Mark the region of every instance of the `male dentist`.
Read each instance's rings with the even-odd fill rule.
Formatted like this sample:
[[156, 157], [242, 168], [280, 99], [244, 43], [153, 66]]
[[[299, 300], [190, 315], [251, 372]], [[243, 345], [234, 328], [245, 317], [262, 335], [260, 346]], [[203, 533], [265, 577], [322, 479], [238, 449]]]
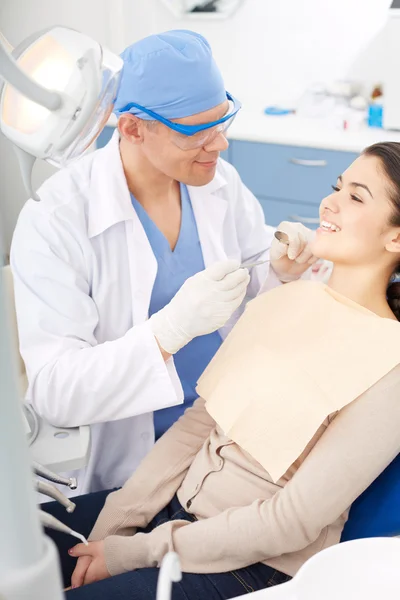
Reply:
[[[254, 298], [262, 285], [271, 287], [300, 276], [314, 259], [307, 247], [311, 232], [299, 224], [282, 224], [290, 239], [289, 248], [271, 240], [260, 206], [232, 166], [218, 157], [228, 146], [225, 133], [241, 107], [239, 101], [227, 93], [207, 40], [192, 31], [172, 31], [144, 38], [123, 51], [124, 69], [115, 107], [119, 127], [106, 147], [90, 154], [52, 176], [39, 190], [40, 202], [28, 201], [21, 213], [14, 236], [11, 259], [14, 280], [21, 353], [26, 365], [29, 383], [27, 397], [38, 413], [54, 425], [68, 427], [91, 424], [92, 450], [87, 468], [78, 474], [78, 494], [123, 485], [155, 441], [195, 399], [195, 383], [239, 315], [245, 299]], [[239, 265], [257, 258], [270, 259], [270, 263], [248, 270]]]

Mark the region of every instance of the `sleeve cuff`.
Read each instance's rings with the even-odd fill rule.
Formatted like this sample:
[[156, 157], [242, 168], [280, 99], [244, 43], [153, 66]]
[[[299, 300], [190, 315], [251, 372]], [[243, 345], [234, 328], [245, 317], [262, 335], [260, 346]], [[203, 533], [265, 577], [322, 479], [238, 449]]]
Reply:
[[183, 403], [184, 397], [183, 389], [175, 367], [173, 356], [166, 361], [164, 361], [159, 348], [148, 321], [139, 326], [142, 330], [144, 343], [146, 348], [146, 359], [149, 365], [152, 365], [151, 369], [148, 374], [151, 379], [164, 389], [164, 393], [162, 397], [158, 394], [154, 394], [154, 388], [151, 386], [151, 394], [146, 399], [147, 413]]
[[177, 373], [173, 357], [171, 356], [165, 363], [166, 368], [176, 395], [178, 403], [182, 403], [184, 398], [184, 394], [181, 382]]
[[107, 568], [111, 576], [113, 576], [140, 568], [156, 567], [157, 563], [149, 564], [152, 562], [149, 557], [146, 540], [147, 535], [142, 533], [138, 533], [133, 536], [126, 537], [124, 536], [110, 536], [105, 539], [105, 560]]

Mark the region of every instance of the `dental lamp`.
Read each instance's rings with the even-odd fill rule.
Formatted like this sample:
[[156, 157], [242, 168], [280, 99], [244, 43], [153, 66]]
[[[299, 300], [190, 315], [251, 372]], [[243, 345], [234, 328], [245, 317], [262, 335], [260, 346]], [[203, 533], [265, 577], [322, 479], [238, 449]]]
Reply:
[[30, 197], [38, 199], [31, 187], [31, 172], [36, 158], [40, 158], [58, 167], [65, 166], [85, 152], [102, 130], [110, 115], [118, 88], [122, 66], [122, 60], [90, 38], [75, 31], [64, 27], [54, 27], [29, 38], [9, 53], [0, 39], [0, 77], [6, 79], [0, 92], [0, 128], [4, 135], [15, 145], [24, 183]]
[[[8, 43], [0, 35], [0, 81], [0, 130], [15, 146], [25, 187], [30, 197], [40, 200], [32, 189], [31, 174], [36, 157], [59, 167], [65, 166], [85, 152], [102, 130], [111, 112], [118, 87], [123, 64], [121, 59], [88, 37], [67, 28], [55, 27], [30, 37], [10, 53]], [[55, 545], [42, 532], [36, 507], [28, 447], [21, 414], [16, 373], [8, 328], [4, 274], [0, 269], [0, 478], [1, 484], [0, 505], [0, 597], [5, 600], [27, 599], [56, 600], [63, 598], [61, 577]], [[0, 268], [4, 261], [4, 251], [0, 248]]]

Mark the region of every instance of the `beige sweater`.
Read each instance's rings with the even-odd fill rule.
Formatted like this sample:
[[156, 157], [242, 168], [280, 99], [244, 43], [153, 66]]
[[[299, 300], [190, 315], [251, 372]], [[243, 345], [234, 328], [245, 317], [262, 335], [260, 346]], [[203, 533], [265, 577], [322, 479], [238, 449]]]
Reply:
[[[244, 567], [260, 561], [292, 576], [308, 558], [325, 547], [338, 543], [351, 504], [400, 452], [400, 365], [356, 400], [328, 419], [319, 430], [301, 456], [275, 485], [261, 465], [225, 436], [208, 414], [201, 399], [163, 436], [123, 488], [109, 496], [91, 535], [90, 540], [105, 539], [106, 565], [112, 575], [138, 568], [159, 566], [164, 555], [171, 550], [178, 552], [185, 572], [203, 573], [222, 572]], [[176, 521], [164, 523], [148, 534], [136, 533], [136, 529], [145, 527], [158, 512], [167, 505], [176, 492], [185, 510], [197, 516], [197, 522]]]

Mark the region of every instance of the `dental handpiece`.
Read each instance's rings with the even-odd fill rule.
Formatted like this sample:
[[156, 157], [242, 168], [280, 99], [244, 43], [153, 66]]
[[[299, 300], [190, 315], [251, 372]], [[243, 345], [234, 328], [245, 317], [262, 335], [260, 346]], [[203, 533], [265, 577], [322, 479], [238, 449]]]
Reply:
[[77, 487], [77, 482], [75, 478], [65, 478], [54, 473], [45, 467], [35, 461], [32, 461], [32, 467], [35, 473], [40, 476], [54, 483], [68, 486], [71, 490], [75, 490]]
[[53, 516], [49, 514], [44, 511], [39, 510], [39, 517], [41, 522], [43, 526], [49, 528], [65, 533], [77, 538], [86, 545], [88, 545], [86, 538], [81, 534], [73, 530], [69, 527], [57, 519]]
[[63, 506], [65, 507], [67, 512], [70, 513], [74, 512], [76, 505], [68, 498], [63, 494], [52, 484], [38, 480], [35, 480], [35, 486], [37, 491], [50, 497], [59, 502]]
[[[281, 231], [276, 231], [274, 234], [275, 238], [281, 243], [286, 244], [284, 245], [289, 245], [289, 238], [287, 234]], [[241, 264], [241, 268], [252, 268], [266, 263], [269, 262], [269, 259], [265, 259], [250, 263], [243, 263]]]

